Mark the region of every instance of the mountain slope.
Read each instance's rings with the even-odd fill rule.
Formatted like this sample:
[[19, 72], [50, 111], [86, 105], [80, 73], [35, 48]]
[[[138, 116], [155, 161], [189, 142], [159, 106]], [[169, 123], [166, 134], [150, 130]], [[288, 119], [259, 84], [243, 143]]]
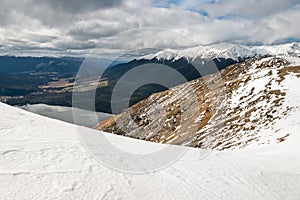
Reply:
[[[11, 105], [37, 104], [42, 103], [50, 105], [72, 106], [72, 90], [76, 75], [81, 66], [83, 58], [50, 58], [18, 57], [0, 56], [0, 96], [0, 100]], [[125, 73], [138, 66], [147, 64], [149, 68], [155, 70], [157, 65], [162, 64], [166, 65], [182, 74], [188, 81], [201, 77], [199, 73], [192, 64], [188, 63], [186, 59], [182, 58], [175, 61], [170, 61], [166, 60], [162, 61], [155, 59], [148, 60], [144, 59], [140, 60], [134, 60], [124, 63], [116, 61], [110, 64], [110, 60], [100, 59], [87, 59], [91, 61], [87, 66], [89, 75], [87, 82], [93, 77], [101, 71], [105, 69], [102, 78], [107, 80], [107, 87], [98, 87], [96, 97], [96, 110], [101, 112], [112, 113], [110, 102], [113, 90], [117, 83]], [[163, 91], [167, 89], [159, 85], [152, 84], [141, 88], [130, 98], [130, 106], [156, 92]], [[231, 59], [212, 59], [220, 70], [236, 62]], [[133, 87], [135, 83], [128, 81], [123, 85], [125, 91], [126, 90]], [[87, 104], [83, 103], [81, 109], [88, 109]], [[88, 102], [90, 98], [84, 99], [87, 95], [83, 95], [82, 100]], [[174, 82], [173, 86], [177, 85]]]
[[[290, 57], [265, 56], [260, 58], [254, 58], [231, 66], [221, 71], [219, 75], [213, 74], [170, 89], [164, 92], [155, 94], [133, 106], [126, 112], [98, 124], [95, 128], [104, 131], [150, 141], [162, 143], [177, 144], [203, 148], [212, 148], [221, 150], [229, 148], [243, 147], [253, 143], [265, 144], [281, 142], [296, 132], [294, 128], [297, 124], [294, 117], [294, 113], [300, 113], [299, 92], [296, 86], [300, 84], [300, 63], [298, 58]], [[286, 122], [290, 127], [283, 126]], [[128, 116], [134, 117], [132, 121]]]
[[[174, 163], [168, 167], [153, 173], [139, 174], [130, 174], [118, 172], [105, 167], [94, 159], [83, 146], [77, 134], [79, 127], [43, 117], [0, 103], [0, 108], [2, 112], [2, 118], [0, 122], [0, 185], [0, 200], [20, 199], [25, 200], [58, 199], [183, 199], [299, 199], [300, 195], [299, 188], [300, 180], [299, 171], [300, 167], [299, 134], [294, 134], [283, 143], [264, 146], [253, 145], [243, 150], [216, 152], [212, 152], [206, 159], [201, 159], [201, 154], [199, 149], [186, 148], [186, 153]], [[81, 128], [87, 134], [92, 134], [96, 137], [102, 134], [109, 139], [118, 141], [120, 149], [135, 149], [135, 153], [143, 152], [147, 149], [154, 150], [166, 146], [158, 144], [103, 133], [91, 129]], [[299, 124], [293, 128], [300, 129]]]
[[224, 43], [221, 43], [208, 46], [198, 46], [185, 49], [181, 50], [168, 49], [157, 52], [158, 53], [151, 54], [141, 57], [141, 59], [153, 59], [155, 58], [159, 60], [163, 59], [170, 60], [177, 60], [183, 58], [185, 58], [191, 62], [195, 59], [200, 58], [206, 59], [223, 58], [228, 59], [232, 59], [237, 61], [242, 60], [249, 58], [259, 57], [267, 55], [280, 56], [287, 56], [300, 57], [300, 47], [299, 43], [291, 43], [278, 45], [268, 46], [247, 46], [238, 44]]

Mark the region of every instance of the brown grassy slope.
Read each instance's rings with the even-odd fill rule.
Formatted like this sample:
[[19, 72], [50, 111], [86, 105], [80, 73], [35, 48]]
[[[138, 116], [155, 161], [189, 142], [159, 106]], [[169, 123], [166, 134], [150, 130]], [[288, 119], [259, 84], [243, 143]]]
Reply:
[[266, 56], [258, 59], [250, 59], [244, 62], [230, 66], [219, 73], [210, 75], [175, 87], [163, 92], [152, 95], [129, 108], [126, 112], [106, 120], [95, 126], [96, 129], [116, 134], [154, 142], [184, 145], [193, 147], [221, 149], [243, 147], [253, 142], [260, 143], [268, 143], [282, 141], [281, 138], [286, 138], [287, 133], [281, 133], [280, 130], [274, 130], [271, 135], [261, 135], [261, 130], [270, 128], [276, 121], [285, 116], [292, 108], [284, 105], [285, 97], [285, 91], [282, 82], [290, 72], [300, 77], [300, 67], [289, 66], [289, 62], [281, 58], [271, 57]]

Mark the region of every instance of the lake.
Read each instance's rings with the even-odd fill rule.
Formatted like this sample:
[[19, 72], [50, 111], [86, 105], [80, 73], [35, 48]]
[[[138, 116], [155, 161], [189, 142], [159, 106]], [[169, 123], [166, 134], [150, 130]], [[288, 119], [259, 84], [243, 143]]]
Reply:
[[[74, 124], [73, 111], [74, 108], [77, 111], [75, 112], [80, 111], [80, 116], [82, 116], [80, 120], [80, 125], [88, 127], [92, 127], [96, 125], [95, 123], [94, 125], [94, 120], [92, 120], [95, 115], [95, 113], [91, 111], [84, 110], [76, 108], [60, 106], [52, 106], [44, 104], [36, 104], [32, 105], [28, 105], [20, 106], [20, 108], [24, 109], [24, 110], [44, 116]], [[96, 115], [99, 122], [105, 120], [105, 119], [113, 117], [113, 115], [108, 113], [96, 112]]]

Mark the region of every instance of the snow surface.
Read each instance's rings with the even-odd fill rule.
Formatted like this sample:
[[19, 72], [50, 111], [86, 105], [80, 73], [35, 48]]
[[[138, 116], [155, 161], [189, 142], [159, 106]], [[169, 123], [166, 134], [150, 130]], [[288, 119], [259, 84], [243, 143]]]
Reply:
[[173, 60], [177, 60], [181, 58], [186, 58], [189, 62], [197, 58], [209, 59], [214, 58], [230, 58], [237, 61], [240, 59], [252, 58], [258, 56], [268, 55], [285, 56], [300, 57], [300, 47], [299, 43], [291, 43], [278, 45], [268, 46], [247, 46], [238, 44], [224, 43], [221, 43], [208, 46], [198, 46], [185, 49], [182, 50], [170, 49], [163, 50], [156, 53], [147, 55], [140, 58], [141, 59], [151, 59], [155, 58], [159, 60], [162, 59]]
[[[119, 172], [106, 167], [96, 160], [84, 147], [77, 133], [78, 127], [64, 122], [40, 116], [0, 103], [2, 118], [0, 122], [0, 185], [0, 200], [21, 199], [36, 200], [47, 199], [164, 199], [280, 199], [300, 199], [300, 192], [299, 188], [300, 182], [300, 134], [293, 133], [282, 143], [267, 145], [251, 145], [247, 148], [231, 151], [211, 152], [205, 159], [201, 159], [200, 150], [184, 147], [187, 151], [182, 157], [170, 166], [152, 173], [136, 174]], [[86, 128], [81, 128], [88, 134], [99, 135], [103, 134], [108, 138], [117, 139], [124, 147], [134, 149], [137, 154], [144, 149], [152, 149], [158, 147], [166, 147], [161, 144], [155, 144], [105, 133]], [[285, 126], [293, 124], [292, 129], [299, 130], [299, 113], [294, 113], [290, 118], [286, 119]]]

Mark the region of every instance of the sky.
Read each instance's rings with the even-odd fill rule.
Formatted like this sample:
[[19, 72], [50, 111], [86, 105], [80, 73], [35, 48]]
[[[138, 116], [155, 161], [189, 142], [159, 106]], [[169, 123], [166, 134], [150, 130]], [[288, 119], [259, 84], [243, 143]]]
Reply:
[[[103, 55], [114, 54], [120, 51], [125, 51], [129, 48], [126, 44], [130, 42], [130, 49], [146, 48], [149, 43], [152, 47], [163, 48], [174, 47], [173, 39], [165, 40], [167, 36], [162, 37], [160, 32], [136, 33], [140, 31], [147, 32], [147, 27], [156, 27], [170, 30], [188, 37], [198, 45], [207, 45], [222, 42], [229, 42], [249, 45], [278, 44], [287, 42], [300, 41], [300, 30], [299, 26], [300, 12], [300, 0], [167, 0], [88, 0], [84, 1], [78, 0], [2, 0], [0, 10], [0, 54], [41, 56], [84, 56], [90, 53], [100, 42], [102, 45]], [[128, 31], [128, 35], [116, 39], [115, 34], [119, 34]]]

